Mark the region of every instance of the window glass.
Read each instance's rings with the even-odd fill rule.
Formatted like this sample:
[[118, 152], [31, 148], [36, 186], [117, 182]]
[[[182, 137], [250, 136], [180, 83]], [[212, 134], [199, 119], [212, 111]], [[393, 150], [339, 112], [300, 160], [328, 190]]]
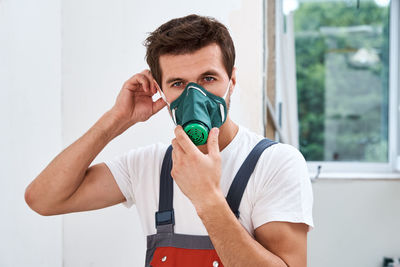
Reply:
[[296, 4], [293, 12], [295, 43], [297, 90], [298, 98], [299, 134], [300, 150], [308, 161], [347, 161], [370, 162], [388, 162], [388, 93], [389, 59], [389, 1], [380, 0], [342, 1], [323, 1], [299, 0]]

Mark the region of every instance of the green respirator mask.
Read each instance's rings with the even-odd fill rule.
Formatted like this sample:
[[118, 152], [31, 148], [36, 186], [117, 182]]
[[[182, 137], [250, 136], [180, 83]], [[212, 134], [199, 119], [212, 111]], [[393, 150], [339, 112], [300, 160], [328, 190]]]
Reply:
[[206, 144], [209, 132], [214, 127], [218, 128], [226, 121], [227, 108], [225, 100], [224, 100], [229, 91], [231, 80], [230, 80], [225, 93], [222, 98], [211, 93], [201, 86], [195, 83], [189, 82], [180, 96], [170, 104], [166, 100], [165, 96], [161, 90], [160, 91], [161, 96], [170, 108], [171, 114], [175, 125], [181, 125], [186, 133], [196, 146]]

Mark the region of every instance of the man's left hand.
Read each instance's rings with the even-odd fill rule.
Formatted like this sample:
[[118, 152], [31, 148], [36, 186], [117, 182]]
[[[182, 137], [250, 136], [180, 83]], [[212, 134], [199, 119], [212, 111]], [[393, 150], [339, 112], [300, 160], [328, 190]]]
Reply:
[[175, 128], [175, 136], [177, 137], [172, 140], [172, 145], [173, 149], [172, 153], [173, 167], [171, 173], [171, 175], [176, 183], [184, 194], [191, 200], [196, 209], [200, 209], [205, 205], [212, 204], [216, 197], [220, 197], [223, 196], [220, 188], [221, 166], [221, 159], [218, 142], [219, 128], [213, 128], [209, 133], [207, 144], [208, 154], [202, 153], [193, 143], [189, 138], [180, 125]]

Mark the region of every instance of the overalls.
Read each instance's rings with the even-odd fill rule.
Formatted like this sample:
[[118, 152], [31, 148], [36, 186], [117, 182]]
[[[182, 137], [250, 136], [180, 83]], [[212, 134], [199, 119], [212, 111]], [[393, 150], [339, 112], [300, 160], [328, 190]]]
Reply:
[[[171, 152], [173, 146], [169, 146], [164, 157], [160, 177], [159, 211], [155, 214], [157, 234], [147, 236], [147, 246], [145, 267], [157, 267], [161, 266], [166, 267], [202, 267], [206, 266], [215, 267], [222, 267], [223, 265], [216, 252], [209, 236], [194, 235], [176, 234], [174, 232], [173, 188], [173, 180], [171, 176], [172, 162]], [[263, 139], [255, 146], [239, 169], [229, 189], [226, 199], [233, 213], [239, 218], [239, 207], [241, 200], [249, 179], [263, 151], [270, 146], [277, 143], [268, 139]]]

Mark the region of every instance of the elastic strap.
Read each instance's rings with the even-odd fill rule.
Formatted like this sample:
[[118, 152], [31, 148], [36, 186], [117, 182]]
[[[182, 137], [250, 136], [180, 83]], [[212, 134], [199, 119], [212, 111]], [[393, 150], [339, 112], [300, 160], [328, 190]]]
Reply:
[[167, 225], [169, 224], [174, 225], [173, 197], [173, 180], [171, 175], [172, 165], [172, 145], [170, 145], [167, 150], [164, 157], [160, 176], [160, 180], [159, 203], [159, 209], [157, 213], [156, 211], [155, 217], [156, 223], [156, 227], [162, 225]]
[[226, 199], [232, 211], [238, 219], [240, 215], [239, 212], [239, 208], [242, 197], [248, 183], [250, 177], [254, 170], [259, 158], [264, 150], [272, 145], [278, 143], [266, 138], [260, 141], [252, 150], [243, 163], [239, 169], [232, 183], [227, 195]]

